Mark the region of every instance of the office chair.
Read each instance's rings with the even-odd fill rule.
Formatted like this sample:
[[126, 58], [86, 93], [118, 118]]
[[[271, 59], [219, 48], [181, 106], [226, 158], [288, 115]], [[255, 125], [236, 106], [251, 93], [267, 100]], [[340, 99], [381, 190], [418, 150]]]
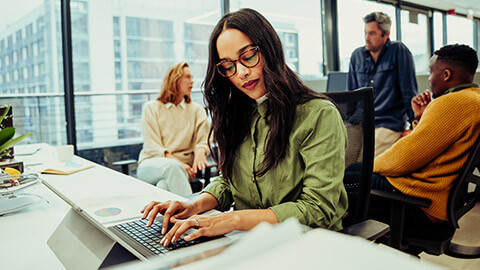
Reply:
[[348, 73], [344, 72], [329, 72], [327, 76], [327, 83], [326, 92], [335, 92], [346, 91], [347, 89], [347, 83]]
[[333, 92], [324, 93], [336, 103], [340, 110], [347, 130], [348, 139], [346, 151], [345, 167], [355, 167], [354, 171], [345, 170], [344, 185], [348, 195], [349, 205], [346, 216], [343, 217], [344, 233], [363, 237], [372, 241], [386, 234], [389, 230], [388, 225], [374, 220], [366, 220], [368, 208], [373, 169], [374, 151], [374, 117], [373, 88], [369, 87], [364, 87], [353, 91]]
[[[401, 194], [386, 191], [374, 190], [370, 191], [373, 195], [388, 199], [392, 201], [391, 210], [390, 224], [391, 230], [388, 245], [411, 254], [417, 255], [424, 250], [427, 253], [435, 255], [446, 254], [450, 256], [462, 258], [480, 258], [480, 247], [476, 246], [466, 246], [451, 242], [456, 229], [459, 228], [458, 220], [465, 214], [475, 206], [478, 197], [480, 193], [480, 177], [474, 174], [474, 170], [479, 167], [480, 163], [480, 135], [471, 149], [467, 160], [461, 169], [459, 175], [455, 181], [449, 194], [447, 206], [448, 224], [434, 225], [423, 228], [409, 228], [406, 226], [405, 211], [410, 207], [430, 207], [431, 201], [427, 199], [423, 199]], [[469, 183], [475, 183], [475, 189], [469, 191]]]

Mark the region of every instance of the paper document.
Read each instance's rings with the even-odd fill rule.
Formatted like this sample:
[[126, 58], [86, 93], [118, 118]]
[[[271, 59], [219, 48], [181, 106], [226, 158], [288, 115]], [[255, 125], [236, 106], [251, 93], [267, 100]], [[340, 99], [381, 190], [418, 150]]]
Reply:
[[68, 162], [49, 164], [45, 169], [41, 171], [41, 173], [46, 174], [51, 174], [68, 175], [74, 173], [94, 167], [93, 165], [88, 165], [70, 161]]

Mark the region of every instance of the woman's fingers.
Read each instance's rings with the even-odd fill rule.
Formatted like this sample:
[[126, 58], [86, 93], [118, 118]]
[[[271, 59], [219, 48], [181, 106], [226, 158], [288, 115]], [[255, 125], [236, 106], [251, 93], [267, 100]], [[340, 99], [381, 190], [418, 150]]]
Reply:
[[152, 201], [152, 202], [146, 205], [140, 212], [143, 213], [142, 219], [146, 218], [151, 210], [154, 206], [160, 203], [161, 202]]
[[[175, 224], [172, 228], [163, 238], [160, 243], [161, 244], [165, 246], [167, 246], [171, 243], [176, 243], [181, 237], [185, 232], [191, 228], [199, 228], [199, 223], [197, 219], [193, 218], [188, 218], [190, 219], [180, 220], [172, 220], [176, 223]], [[199, 236], [190, 237], [186, 236], [185, 240], [192, 240], [200, 236], [202, 236], [197, 234]]]
[[164, 217], [162, 225], [162, 232], [160, 233], [164, 234], [166, 233], [169, 225], [172, 221], [172, 216], [176, 214], [176, 213], [180, 211], [180, 214], [185, 215], [186, 215], [185, 210], [187, 210], [185, 205], [182, 203], [177, 201], [173, 201], [166, 210], [164, 214]]

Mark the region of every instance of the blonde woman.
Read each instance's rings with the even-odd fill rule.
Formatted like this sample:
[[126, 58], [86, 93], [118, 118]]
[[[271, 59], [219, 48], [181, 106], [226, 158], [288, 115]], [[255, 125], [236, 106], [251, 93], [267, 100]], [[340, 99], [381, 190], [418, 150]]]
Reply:
[[206, 156], [209, 150], [207, 143], [209, 128], [205, 108], [191, 100], [191, 92], [193, 84], [192, 76], [188, 63], [182, 62], [170, 68], [164, 78], [160, 96], [155, 100], [147, 102], [143, 107], [141, 124], [144, 143], [139, 156], [139, 165], [137, 171], [137, 177], [142, 180], [158, 187], [183, 196], [193, 193], [188, 181], [193, 179], [198, 170], [203, 170], [207, 165]]

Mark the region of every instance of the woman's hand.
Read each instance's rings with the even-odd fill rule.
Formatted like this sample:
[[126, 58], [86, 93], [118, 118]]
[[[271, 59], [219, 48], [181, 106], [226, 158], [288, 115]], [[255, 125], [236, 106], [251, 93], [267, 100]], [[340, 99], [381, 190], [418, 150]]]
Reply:
[[197, 238], [203, 236], [209, 237], [227, 234], [237, 229], [238, 222], [236, 212], [231, 212], [206, 215], [195, 215], [191, 216], [187, 219], [183, 219], [172, 217], [170, 221], [174, 223], [174, 225], [159, 243], [167, 247], [170, 243], [174, 243], [179, 240], [181, 235], [191, 228], [197, 228], [197, 231], [186, 236], [183, 240], [189, 241]]
[[173, 219], [174, 220], [187, 218], [197, 213], [198, 213], [194, 203], [190, 202], [168, 201], [162, 203], [154, 201], [144, 207], [140, 212], [143, 213], [142, 219], [145, 219], [148, 215], [148, 220], [147, 227], [151, 226], [154, 221], [158, 213], [165, 215], [164, 216], [162, 227], [162, 234], [165, 234], [168, 227], [169, 223], [174, 223]]
[[194, 169], [190, 166], [187, 164], [180, 161], [179, 161], [182, 166], [186, 171], [188, 175], [189, 179], [189, 180], [193, 180], [194, 179], [196, 175], [196, 171], [194, 171]]
[[203, 148], [199, 148], [195, 151], [194, 155], [194, 159], [192, 167], [192, 169], [195, 174], [199, 171], [203, 170], [204, 169], [209, 165], [206, 159], [206, 150]]
[[186, 170], [187, 174], [188, 174], [189, 180], [193, 180], [195, 177], [197, 172], [193, 170], [193, 168], [189, 165], [183, 162], [177, 158], [173, 155], [168, 152], [165, 152], [165, 157], [168, 158], [174, 159], [180, 163], [182, 167]]

